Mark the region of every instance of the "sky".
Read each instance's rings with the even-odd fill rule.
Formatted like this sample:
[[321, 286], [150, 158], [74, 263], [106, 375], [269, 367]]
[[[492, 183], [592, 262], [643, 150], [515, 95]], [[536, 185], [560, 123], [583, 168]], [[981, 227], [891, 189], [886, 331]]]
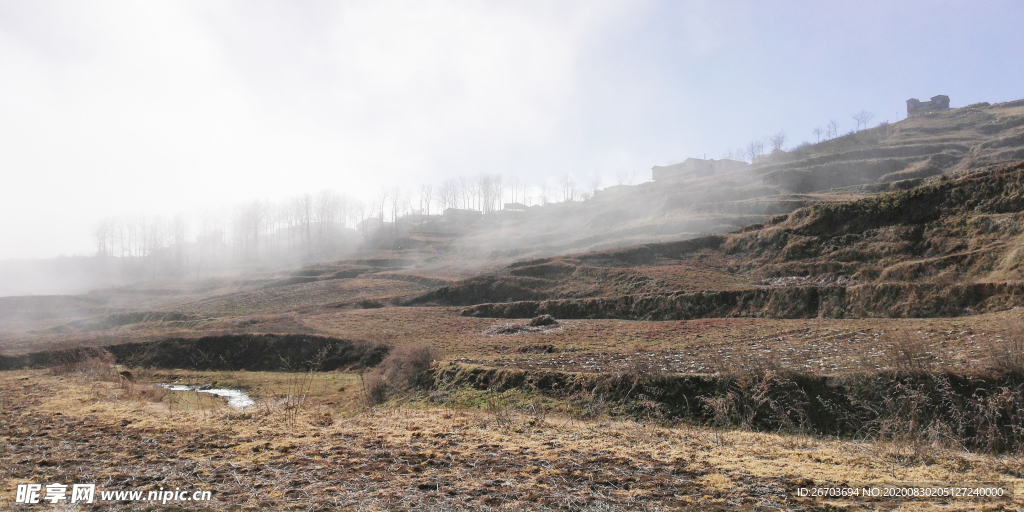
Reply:
[[520, 176], [536, 186], [570, 172], [580, 183], [614, 184], [619, 173], [636, 173], [635, 182], [650, 180], [650, 168], [694, 157], [715, 158], [783, 129], [790, 146], [815, 138], [811, 130], [836, 118], [841, 134], [855, 127], [851, 115], [865, 109], [875, 114], [872, 123], [904, 119], [906, 99], [950, 95], [952, 107], [1024, 99], [1024, 6], [1018, 0], [809, 2], [612, 0], [484, 2], [434, 0], [398, 1], [102, 1], [0, 0], [0, 260], [92, 254], [94, 226], [103, 217], [135, 213], [166, 215], [329, 189], [367, 198], [384, 186], [413, 187], [486, 172]]

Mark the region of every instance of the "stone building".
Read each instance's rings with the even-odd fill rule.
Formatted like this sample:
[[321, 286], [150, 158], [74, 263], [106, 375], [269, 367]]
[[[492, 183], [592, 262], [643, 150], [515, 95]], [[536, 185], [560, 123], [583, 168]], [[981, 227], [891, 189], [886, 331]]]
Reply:
[[922, 102], [915, 98], [907, 99], [907, 117], [911, 117], [931, 112], [937, 112], [949, 110], [950, 100], [948, 96], [944, 95], [933, 96], [930, 101]]

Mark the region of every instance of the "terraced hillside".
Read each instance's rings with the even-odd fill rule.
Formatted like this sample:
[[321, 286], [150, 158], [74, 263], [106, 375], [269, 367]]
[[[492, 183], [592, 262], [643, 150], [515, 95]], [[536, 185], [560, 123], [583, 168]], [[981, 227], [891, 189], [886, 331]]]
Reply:
[[876, 190], [886, 186], [909, 187], [924, 178], [952, 171], [970, 169], [1024, 158], [1024, 102], [1016, 101], [994, 105], [983, 103], [943, 112], [910, 118], [895, 124], [888, 124], [807, 147], [807, 151], [778, 155], [774, 162], [754, 167], [754, 173], [763, 176], [765, 183], [796, 192], [807, 192], [840, 187], [861, 186], [863, 190]]
[[922, 184], [926, 178], [1024, 159], [1024, 100], [992, 105], [983, 103], [907, 119], [768, 156], [745, 169], [698, 178], [641, 183], [634, 186], [617, 186], [598, 191], [594, 198], [583, 202], [550, 204], [516, 215], [496, 216], [445, 245], [440, 261], [452, 254], [466, 260], [486, 259], [500, 262], [592, 251], [631, 245], [685, 239], [708, 234], [728, 232], [821, 202], [849, 201], [885, 192], [909, 189]]
[[425, 226], [385, 247], [365, 248], [340, 260], [298, 268], [249, 268], [229, 270], [197, 280], [168, 277], [72, 297], [13, 297], [0, 299], [0, 349], [15, 354], [55, 345], [246, 333], [345, 335], [308, 320], [312, 315], [395, 304], [476, 306], [470, 314], [505, 317], [549, 312], [560, 318], [658, 319], [735, 316], [813, 317], [958, 315], [1005, 307], [1016, 301], [1019, 275], [1019, 205], [1012, 196], [1019, 191], [1019, 173], [1012, 169], [993, 172], [991, 165], [1024, 157], [1024, 101], [992, 105], [982, 104], [917, 117], [778, 153], [743, 170], [701, 178], [609, 187], [588, 201], [551, 204], [518, 214], [504, 211], [440, 236]]
[[853, 201], [816, 204], [731, 234], [707, 236], [690, 240], [519, 262], [497, 271], [435, 290], [414, 299], [411, 304], [476, 305], [465, 313], [483, 316], [526, 317], [545, 312], [561, 318], [620, 318], [675, 319], [730, 316], [810, 317], [905, 316], [953, 316], [1019, 305], [1024, 289], [1024, 162], [936, 177], [927, 184], [907, 191], [892, 192]]

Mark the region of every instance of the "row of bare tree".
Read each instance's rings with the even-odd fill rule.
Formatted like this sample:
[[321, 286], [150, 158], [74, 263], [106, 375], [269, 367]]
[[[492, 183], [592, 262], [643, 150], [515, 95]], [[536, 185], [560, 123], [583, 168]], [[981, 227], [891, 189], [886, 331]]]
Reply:
[[353, 219], [354, 203], [349, 196], [328, 190], [313, 194], [303, 194], [281, 201], [255, 200], [236, 205], [233, 209], [205, 210], [192, 214], [180, 212], [168, 218], [160, 215], [134, 214], [109, 217], [98, 222], [93, 232], [97, 255], [131, 261], [156, 273], [167, 271], [180, 272], [186, 269], [216, 266], [233, 261], [249, 261], [300, 257], [319, 254], [328, 254], [339, 249], [345, 240], [340, 235]]
[[[227, 209], [205, 210], [191, 214], [180, 212], [170, 217], [144, 214], [129, 214], [105, 218], [96, 224], [93, 234], [98, 255], [132, 261], [148, 267], [155, 274], [165, 270], [178, 272], [234, 262], [307, 259], [328, 256], [365, 241], [399, 233], [408, 225], [423, 222], [449, 208], [479, 210], [487, 214], [502, 209], [505, 202], [542, 205], [557, 201], [579, 201], [591, 198], [602, 183], [596, 178], [584, 189], [570, 173], [565, 173], [555, 185], [532, 186], [523, 178], [491, 174], [447, 179], [436, 185], [426, 184], [410, 189], [395, 186], [382, 188], [372, 197], [364, 200], [330, 190], [301, 194], [281, 201], [251, 200]], [[619, 183], [631, 182], [634, 175], [619, 175]]]
[[743, 161], [754, 162], [758, 157], [763, 156], [765, 152], [766, 144], [770, 144], [772, 151], [781, 150], [783, 146], [788, 139], [786, 134], [782, 129], [777, 132], [763, 139], [755, 139], [749, 142], [745, 147], [741, 147], [734, 150], [727, 150], [725, 158]]
[[[820, 127], [816, 127], [811, 131], [816, 137], [816, 142], [820, 142], [824, 134], [825, 140], [830, 140], [838, 136], [839, 122], [835, 119], [831, 119], [825, 128]], [[872, 113], [865, 110], [861, 110], [851, 116], [856, 124], [855, 130], [868, 127], [868, 123], [876, 116]]]
[[[781, 130], [764, 139], [754, 139], [745, 146], [734, 150], [730, 149], [726, 153], [725, 158], [752, 162], [765, 153], [766, 143], [771, 145], [772, 151], [780, 150], [788, 139], [786, 133]], [[826, 141], [838, 137], [839, 122], [833, 118], [825, 127], [816, 127], [811, 131], [816, 137], [816, 142], [821, 142], [823, 135]], [[861, 110], [851, 116], [856, 123], [856, 130], [868, 127], [868, 123], [874, 118], [874, 114], [865, 110]]]

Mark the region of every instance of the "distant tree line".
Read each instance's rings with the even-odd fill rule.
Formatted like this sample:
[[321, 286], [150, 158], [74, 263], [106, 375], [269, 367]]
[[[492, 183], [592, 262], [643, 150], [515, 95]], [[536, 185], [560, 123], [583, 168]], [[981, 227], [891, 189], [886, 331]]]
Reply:
[[[96, 223], [93, 233], [97, 256], [118, 259], [136, 271], [156, 274], [197, 272], [236, 263], [322, 259], [362, 244], [391, 239], [414, 225], [437, 219], [447, 209], [472, 209], [487, 214], [503, 209], [505, 202], [542, 206], [556, 201], [573, 202], [592, 198], [602, 183], [596, 176], [587, 188], [581, 187], [571, 173], [566, 173], [555, 182], [532, 186], [522, 177], [491, 174], [445, 179], [439, 185], [423, 184], [414, 188], [382, 187], [370, 198], [360, 198], [330, 190], [300, 194], [280, 201], [252, 200], [237, 204], [231, 208], [203, 210], [191, 213], [180, 212], [172, 216], [129, 214], [107, 217]], [[633, 181], [633, 176], [620, 175], [619, 182]]]

